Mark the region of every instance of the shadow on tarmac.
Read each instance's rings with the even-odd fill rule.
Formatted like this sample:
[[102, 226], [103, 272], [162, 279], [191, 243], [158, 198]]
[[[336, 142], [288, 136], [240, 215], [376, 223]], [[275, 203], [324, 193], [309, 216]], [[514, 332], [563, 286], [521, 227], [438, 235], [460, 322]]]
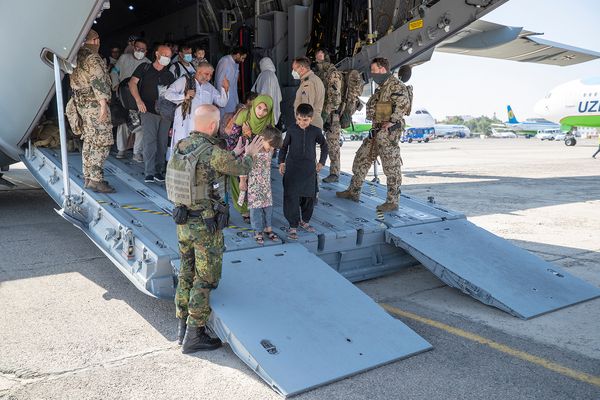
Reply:
[[403, 177], [417, 179], [421, 177], [437, 177], [474, 180], [470, 182], [462, 182], [407, 184], [402, 186], [403, 193], [413, 196], [423, 198], [434, 196], [436, 202], [462, 213], [470, 217], [494, 214], [510, 214], [516, 211], [536, 208], [591, 201], [600, 199], [600, 176], [561, 177], [543, 178], [527, 178], [468, 174], [457, 172], [435, 172], [424, 170], [403, 172]]

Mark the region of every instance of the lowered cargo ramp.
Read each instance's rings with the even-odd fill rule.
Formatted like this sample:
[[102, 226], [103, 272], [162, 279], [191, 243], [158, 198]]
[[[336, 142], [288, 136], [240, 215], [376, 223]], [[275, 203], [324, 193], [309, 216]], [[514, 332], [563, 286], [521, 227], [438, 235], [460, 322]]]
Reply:
[[389, 228], [386, 233], [386, 239], [409, 253], [449, 286], [456, 288], [488, 305], [496, 307], [522, 319], [528, 319], [594, 298], [600, 297], [600, 289], [567, 273], [560, 268], [463, 219], [457, 219], [412, 226]]
[[431, 345], [401, 322], [388, 315], [379, 305], [300, 244], [283, 245], [224, 253], [223, 274], [219, 287], [211, 294], [212, 317], [210, 325], [223, 341], [229, 343], [234, 352], [273, 389], [284, 396], [289, 396], [431, 349]]

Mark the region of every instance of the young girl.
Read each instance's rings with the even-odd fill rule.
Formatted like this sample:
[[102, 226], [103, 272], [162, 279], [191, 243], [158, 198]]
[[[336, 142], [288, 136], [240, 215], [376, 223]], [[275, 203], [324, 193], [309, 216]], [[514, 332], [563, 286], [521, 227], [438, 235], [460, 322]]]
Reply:
[[272, 230], [271, 222], [272, 218], [272, 202], [271, 179], [270, 175], [272, 154], [275, 148], [281, 147], [283, 140], [281, 132], [273, 127], [269, 126], [264, 129], [261, 136], [264, 138], [263, 150], [253, 157], [253, 165], [247, 179], [247, 186], [248, 204], [252, 228], [255, 232], [255, 239], [259, 245], [265, 244], [263, 234], [273, 241], [280, 240]]
[[[258, 95], [252, 102], [251, 106], [247, 109], [239, 112], [234, 122], [232, 129], [232, 133], [227, 141], [231, 140], [233, 143], [237, 143], [238, 138], [241, 136], [247, 140], [255, 136], [261, 136], [266, 127], [274, 124], [273, 109], [273, 101], [271, 97], [267, 95]], [[247, 190], [247, 176], [240, 176], [239, 181], [237, 177], [231, 177], [231, 191], [233, 204], [236, 209], [242, 216], [246, 223], [250, 223], [250, 216], [247, 203], [244, 199], [245, 194]]]

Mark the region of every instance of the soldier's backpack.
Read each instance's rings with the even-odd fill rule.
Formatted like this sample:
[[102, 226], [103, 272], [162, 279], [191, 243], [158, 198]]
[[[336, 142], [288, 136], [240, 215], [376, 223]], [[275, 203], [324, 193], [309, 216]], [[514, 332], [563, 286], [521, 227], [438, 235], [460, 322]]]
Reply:
[[210, 198], [210, 185], [206, 182], [196, 182], [196, 168], [199, 162], [209, 162], [209, 158], [212, 153], [210, 149], [213, 145], [206, 140], [190, 153], [186, 154], [181, 154], [178, 149], [179, 142], [175, 147], [175, 150], [168, 163], [166, 177], [166, 189], [168, 199], [177, 205], [193, 206], [198, 200]]
[[409, 105], [407, 110], [405, 116], [409, 116], [411, 113], [413, 101], [413, 89], [412, 85], [406, 85], [408, 91], [409, 97]]
[[342, 129], [350, 127], [352, 123], [352, 115], [358, 110], [362, 108], [362, 104], [359, 98], [362, 95], [365, 83], [360, 72], [357, 70], [342, 71], [342, 86], [341, 90], [342, 96], [342, 101], [338, 110], [340, 115], [340, 125]]

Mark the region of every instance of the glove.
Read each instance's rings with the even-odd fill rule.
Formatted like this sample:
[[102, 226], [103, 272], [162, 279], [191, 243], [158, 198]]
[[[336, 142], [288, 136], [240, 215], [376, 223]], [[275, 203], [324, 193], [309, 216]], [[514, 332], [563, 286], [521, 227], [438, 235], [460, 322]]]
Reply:
[[215, 218], [213, 217], [209, 218], [204, 218], [204, 221], [207, 231], [212, 234], [216, 233], [217, 229], [217, 222]]

